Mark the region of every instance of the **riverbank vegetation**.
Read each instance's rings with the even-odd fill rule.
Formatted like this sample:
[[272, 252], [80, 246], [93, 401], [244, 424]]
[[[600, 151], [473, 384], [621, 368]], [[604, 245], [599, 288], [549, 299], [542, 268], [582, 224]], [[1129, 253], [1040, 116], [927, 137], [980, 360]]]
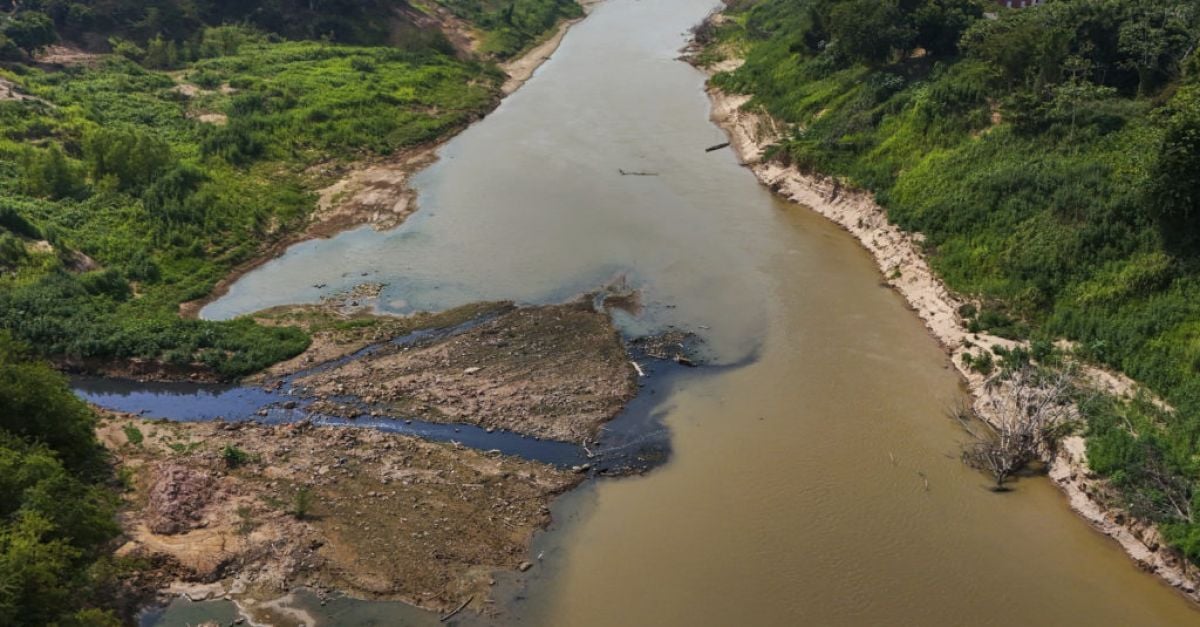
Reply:
[[1089, 455], [1094, 469], [1110, 477], [1123, 505], [1160, 523], [1169, 540], [1200, 564], [1200, 522], [1193, 513], [1200, 482], [1200, 246], [1200, 63], [1195, 52], [1200, 39], [1200, 7], [1181, 0], [1054, 0], [1020, 11], [976, 0], [763, 0], [734, 4], [720, 27], [700, 29], [708, 62], [732, 52], [746, 59], [739, 69], [713, 78], [719, 88], [753, 94], [751, 103], [792, 127], [769, 156], [871, 191], [899, 227], [923, 233], [931, 263], [951, 288], [976, 298], [980, 305], [963, 312], [973, 329], [1031, 341], [1033, 354], [1047, 354], [1058, 337], [1071, 340], [1079, 357], [1124, 371], [1169, 402], [1172, 412], [1144, 402], [1095, 401], [1088, 406]]
[[110, 540], [116, 536], [115, 499], [107, 483], [111, 480], [104, 454], [94, 435], [95, 417], [87, 406], [73, 395], [62, 376], [45, 364], [29, 359], [25, 349], [0, 332], [0, 623], [7, 625], [119, 625], [112, 613], [96, 609], [112, 599], [110, 590], [120, 569], [107, 552]]
[[[266, 328], [246, 320], [219, 323], [179, 318], [179, 304], [206, 296], [230, 272], [301, 230], [315, 207], [315, 190], [330, 183], [345, 164], [439, 140], [482, 115], [497, 102], [503, 74], [491, 64], [450, 48], [436, 26], [417, 36], [399, 32], [400, 42], [366, 32], [376, 13], [399, 10], [390, 3], [304, 3], [296, 12], [251, 10], [261, 2], [206, 12], [187, 2], [133, 3], [115, 2], [25, 2], [14, 17], [0, 17], [0, 31], [21, 48], [0, 72], [11, 96], [0, 101], [0, 327], [59, 364], [79, 369], [148, 372], [179, 376], [194, 373], [227, 378], [244, 375], [301, 352], [309, 341], [302, 331], [286, 327]], [[462, 2], [461, 11], [480, 16], [479, 30], [512, 40], [504, 51], [515, 52], [578, 8], [573, 2], [511, 4], [500, 18], [492, 8]], [[112, 52], [63, 69], [31, 63], [29, 54], [61, 36], [92, 43], [92, 33], [107, 33]], [[16, 35], [27, 21], [50, 29], [37, 37]], [[333, 44], [331, 40], [397, 44], [389, 47]], [[278, 36], [325, 37], [317, 41], [287, 41]]]

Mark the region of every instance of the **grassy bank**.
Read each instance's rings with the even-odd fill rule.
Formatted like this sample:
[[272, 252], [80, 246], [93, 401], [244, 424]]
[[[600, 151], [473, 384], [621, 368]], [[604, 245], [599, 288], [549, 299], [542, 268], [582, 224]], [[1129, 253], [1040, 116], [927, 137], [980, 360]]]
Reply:
[[[108, 32], [115, 52], [91, 64], [49, 70], [24, 62], [9, 63], [0, 74], [19, 96], [0, 101], [0, 326], [44, 356], [74, 368], [149, 371], [176, 377], [196, 372], [228, 378], [247, 374], [303, 351], [309, 338], [297, 328], [264, 328], [248, 320], [217, 323], [179, 319], [179, 304], [206, 296], [222, 277], [302, 229], [315, 207], [315, 190], [329, 183], [346, 164], [439, 140], [484, 114], [498, 101], [503, 75], [495, 66], [465, 50], [451, 50], [437, 25], [397, 46], [354, 46], [321, 41], [291, 41], [245, 26], [204, 26], [220, 16], [175, 15], [154, 34], [135, 29], [134, 10], [81, 24], [42, 6], [59, 32], [83, 40], [96, 29]], [[487, 55], [497, 59], [521, 50], [579, 8], [572, 2], [545, 1], [496, 6], [459, 2], [452, 7], [484, 41], [505, 41]], [[330, 19], [361, 21], [379, 7], [369, 4]], [[12, 33], [19, 20], [37, 21], [23, 13], [17, 18], [0, 18], [0, 33]], [[344, 29], [343, 40], [383, 41], [360, 30]], [[405, 24], [438, 7], [433, 4], [407, 10]], [[312, 34], [281, 24], [260, 25], [285, 34]]]
[[484, 113], [495, 101], [500, 75], [491, 68], [437, 54], [303, 42], [272, 42], [243, 32], [236, 47], [171, 75], [145, 69], [123, 58], [110, 58], [96, 68], [9, 73], [10, 79], [34, 99], [1, 102], [0, 197], [6, 221], [0, 295], [0, 324], [47, 356], [77, 361], [143, 358], [183, 368], [198, 362], [226, 377], [245, 374], [303, 350], [308, 340], [298, 330], [261, 328], [250, 322], [209, 323], [178, 318], [179, 303], [204, 296], [230, 269], [259, 253], [264, 245], [302, 227], [314, 204], [313, 189], [323, 181], [305, 171], [318, 163], [325, 168], [440, 138]]
[[874, 193], [894, 224], [923, 233], [930, 262], [950, 287], [979, 301], [961, 312], [974, 329], [1030, 340], [1034, 355], [1047, 356], [1057, 338], [1073, 340], [1077, 356], [1124, 371], [1173, 404], [1175, 411], [1156, 410], [1148, 403], [1095, 402], [1088, 409], [1089, 456], [1095, 469], [1111, 478], [1122, 505], [1159, 523], [1168, 538], [1194, 560], [1200, 559], [1200, 526], [1193, 512], [1200, 443], [1200, 265], [1196, 211], [1200, 209], [1195, 173], [1200, 170], [1200, 94], [1194, 48], [1200, 38], [1200, 15], [1191, 3], [1170, 1], [1062, 0], [1019, 12], [968, 0], [767, 0], [734, 6], [722, 26], [700, 30], [708, 61], [732, 54], [746, 58], [744, 66], [713, 81], [725, 90], [754, 94], [751, 103], [793, 127], [770, 155], [807, 171], [829, 174]]
[[[106, 371], [141, 371], [176, 376], [239, 377], [302, 352], [311, 342], [304, 329], [282, 324], [260, 325], [250, 319], [218, 323], [180, 318], [180, 304], [205, 296], [234, 269], [304, 230], [316, 206], [316, 191], [332, 182], [349, 164], [442, 140], [496, 105], [504, 76], [492, 61], [532, 44], [560, 19], [579, 10], [573, 2], [517, 4], [491, 23], [458, 23], [482, 36], [517, 27], [509, 48], [486, 57], [452, 47], [434, 5], [399, 5], [389, 2], [251, 2], [214, 6], [169, 0], [27, 1], [0, 6], [0, 216], [0, 477], [0, 625], [111, 625], [130, 620], [155, 565], [111, 557], [119, 530], [114, 517], [121, 486], [95, 436], [96, 418], [47, 362]], [[67, 67], [34, 62], [34, 53], [61, 38], [100, 54], [69, 53]], [[131, 424], [123, 431], [131, 447], [142, 447], [144, 434]]]

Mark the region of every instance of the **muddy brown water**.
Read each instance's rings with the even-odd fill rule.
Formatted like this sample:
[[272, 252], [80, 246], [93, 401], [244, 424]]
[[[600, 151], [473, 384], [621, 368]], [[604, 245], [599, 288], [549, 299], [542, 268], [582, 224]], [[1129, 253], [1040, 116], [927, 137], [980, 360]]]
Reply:
[[[222, 319], [278, 304], [308, 301], [366, 280], [387, 282], [385, 310], [438, 309], [477, 300], [558, 301], [618, 278], [644, 290], [645, 312], [621, 321], [632, 332], [675, 324], [701, 330], [718, 361], [749, 364], [683, 380], [659, 401], [672, 437], [672, 460], [644, 477], [591, 482], [555, 504], [556, 525], [536, 541], [537, 565], [527, 573], [500, 578], [496, 622], [529, 625], [1200, 625], [1200, 613], [1169, 588], [1135, 568], [1118, 547], [1071, 514], [1059, 493], [1044, 479], [1023, 479], [1012, 494], [995, 495], [956, 459], [961, 432], [945, 415], [963, 392], [943, 353], [850, 237], [806, 209], [777, 202], [728, 151], [704, 152], [725, 138], [709, 121], [702, 74], [675, 59], [688, 29], [713, 8], [712, 0], [608, 0], [573, 31], [531, 82], [443, 149], [441, 160], [415, 179], [422, 208], [407, 224], [385, 234], [363, 229], [299, 246], [242, 279], [202, 315]], [[309, 608], [325, 624], [405, 624], [412, 620], [379, 605], [351, 603], [334, 616]], [[658, 173], [653, 176], [621, 176], [619, 169]]]

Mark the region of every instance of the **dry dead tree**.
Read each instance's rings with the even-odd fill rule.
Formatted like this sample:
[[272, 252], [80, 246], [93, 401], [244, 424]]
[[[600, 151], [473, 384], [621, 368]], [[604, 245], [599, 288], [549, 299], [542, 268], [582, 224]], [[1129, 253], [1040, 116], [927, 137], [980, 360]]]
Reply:
[[987, 429], [974, 428], [963, 418], [971, 416], [970, 409], [960, 409], [955, 412], [974, 439], [963, 447], [962, 460], [973, 468], [989, 473], [995, 481], [994, 491], [1004, 491], [1007, 480], [1036, 460], [1049, 460], [1055, 452], [1058, 440], [1067, 426], [1078, 414], [1072, 401], [1073, 377], [1066, 370], [1048, 371], [1027, 367], [992, 377], [987, 383], [979, 405], [979, 412], [984, 415]]

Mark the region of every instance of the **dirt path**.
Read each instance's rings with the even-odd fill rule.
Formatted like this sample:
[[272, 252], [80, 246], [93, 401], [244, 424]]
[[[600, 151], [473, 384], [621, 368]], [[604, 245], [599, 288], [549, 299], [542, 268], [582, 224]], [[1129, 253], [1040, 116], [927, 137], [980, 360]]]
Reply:
[[[872, 254], [887, 283], [901, 295], [949, 354], [952, 362], [972, 392], [976, 413], [985, 420], [993, 420], [994, 392], [986, 387], [986, 377], [968, 367], [964, 355], [976, 356], [995, 347], [1011, 348], [1019, 343], [983, 333], [971, 333], [957, 311], [968, 301], [950, 291], [930, 268], [922, 250], [920, 233], [906, 233], [888, 221], [885, 210], [867, 192], [851, 189], [832, 178], [803, 173], [795, 167], [763, 159], [764, 152], [788, 130], [786, 125], [763, 113], [746, 109], [751, 96], [727, 93], [711, 86], [708, 91], [712, 104], [712, 120], [726, 131], [739, 157], [764, 185], [788, 200], [810, 208], [844, 228]], [[1200, 602], [1200, 577], [1185, 568], [1179, 554], [1167, 547], [1153, 526], [1107, 504], [1105, 483], [1087, 468], [1085, 440], [1078, 434], [1065, 438], [1049, 468], [1049, 476], [1066, 495], [1073, 510], [1100, 531], [1116, 540], [1142, 569], [1152, 572], [1191, 598]], [[1127, 376], [1084, 366], [1082, 379], [1103, 393], [1129, 397], [1138, 387]], [[703, 69], [710, 74], [737, 69], [742, 60], [733, 58]]]

